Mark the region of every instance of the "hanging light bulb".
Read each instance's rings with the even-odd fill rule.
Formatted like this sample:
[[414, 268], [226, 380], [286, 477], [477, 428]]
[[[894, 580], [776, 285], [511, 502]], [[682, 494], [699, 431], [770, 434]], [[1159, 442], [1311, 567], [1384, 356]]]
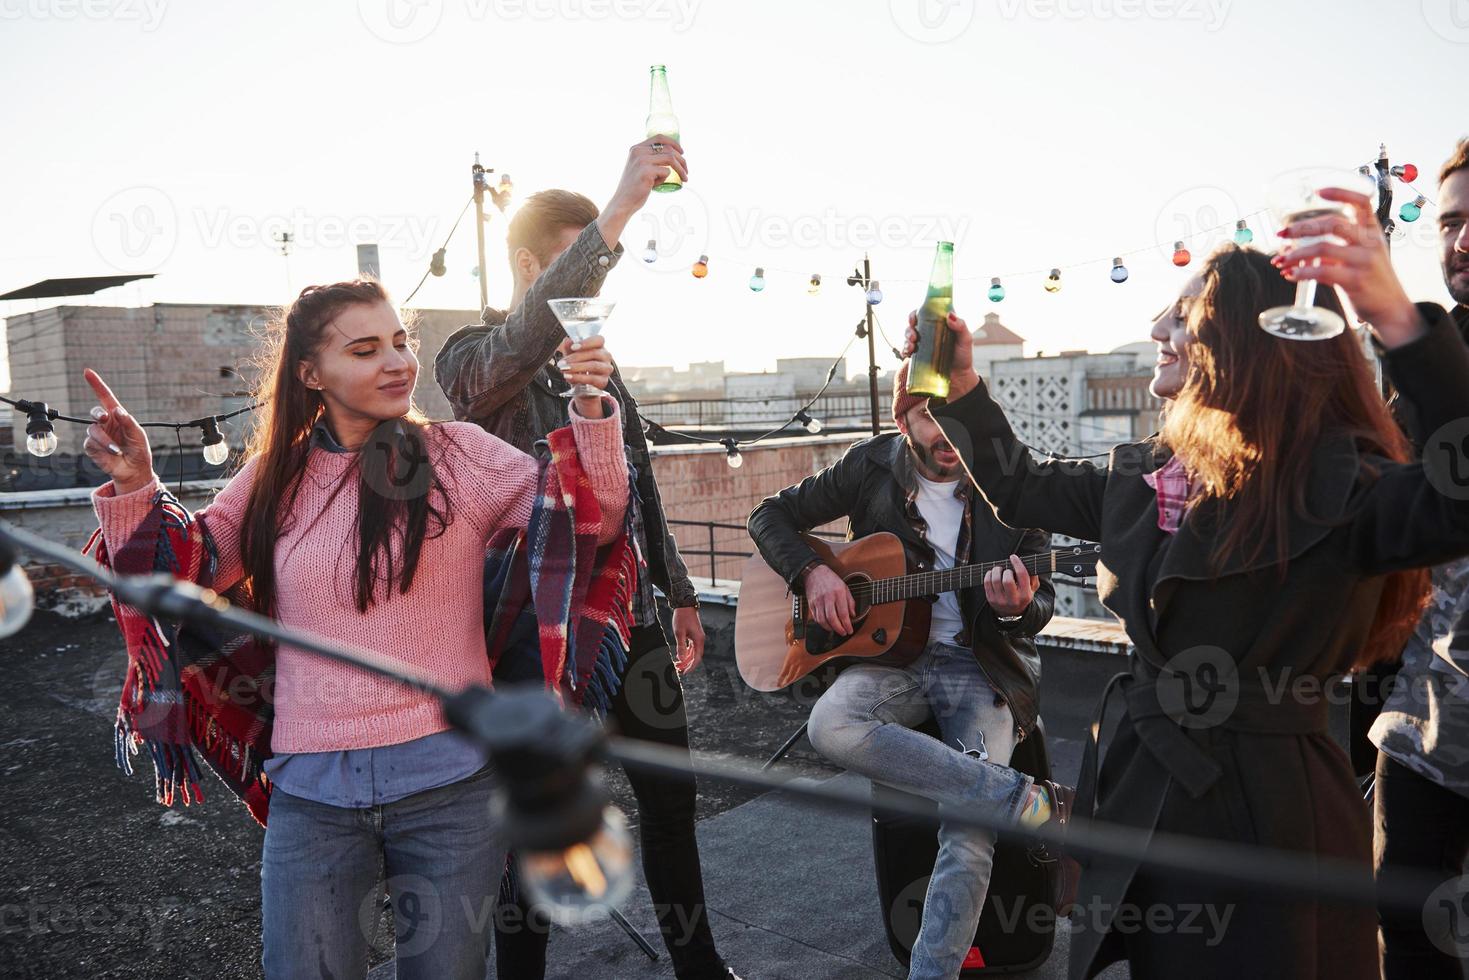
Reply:
[[34, 594], [32, 585], [20, 566], [15, 552], [8, 544], [0, 543], [0, 639], [16, 634], [28, 620], [34, 606]]
[[446, 249], [441, 248], [432, 255], [430, 273], [436, 277], [443, 277], [446, 273]]
[[480, 275], [480, 270], [477, 265], [471, 267], [470, 273], [472, 277], [478, 279]]
[[1049, 293], [1057, 293], [1061, 288], [1060, 268], [1053, 268], [1044, 283], [1044, 289]]
[[1408, 183], [1411, 183], [1417, 179], [1418, 175], [1418, 168], [1412, 164], [1406, 164], [1398, 166], [1394, 166], [1390, 168], [1390, 173]]
[[1244, 219], [1239, 219], [1236, 223], [1233, 239], [1236, 244], [1240, 246], [1246, 246], [1252, 243], [1254, 235]]
[[751, 291], [758, 293], [765, 288], [765, 284], [764, 271], [762, 267], [757, 267], [748, 284]]
[[732, 469], [739, 469], [743, 464], [743, 458], [739, 451], [736, 441], [732, 439], [721, 440], [726, 449], [726, 463]]
[[43, 402], [30, 402], [25, 410], [28, 416], [26, 445], [28, 452], [37, 457], [48, 457], [56, 451], [58, 443], [47, 405]]
[[823, 425], [821, 421], [813, 417], [806, 410], [800, 410], [795, 417], [796, 421], [802, 424], [809, 433], [815, 435], [823, 431]]
[[819, 274], [812, 273], [808, 289], [808, 295], [814, 296], [820, 294], [821, 278]]
[[1422, 211], [1422, 207], [1426, 202], [1426, 198], [1420, 194], [1412, 202], [1406, 203], [1400, 209], [1399, 216], [1402, 221], [1409, 223], [1416, 221], [1421, 215]]
[[641, 256], [644, 262], [650, 264], [656, 262], [658, 255], [657, 245], [656, 240], [650, 239], [647, 244]]
[[1115, 257], [1110, 275], [1111, 280], [1115, 283], [1122, 283], [1127, 281], [1129, 275], [1128, 271], [1124, 265], [1121, 257]]
[[1172, 261], [1175, 266], [1182, 267], [1188, 265], [1191, 260], [1191, 253], [1184, 245], [1184, 241], [1176, 241], [1172, 258]]
[[202, 453], [204, 459], [209, 465], [216, 466], [222, 465], [227, 461], [229, 454], [229, 448], [219, 429], [217, 418], [212, 417], [201, 422], [203, 448]]
[[617, 907], [633, 885], [633, 847], [625, 823], [611, 803], [595, 768], [601, 738], [600, 729], [568, 714], [542, 692], [509, 687], [489, 698], [471, 689], [446, 702], [446, 712], [483, 735], [502, 781], [502, 791], [491, 804], [490, 813], [519, 857], [518, 865], [528, 892], [556, 922], [584, 921], [589, 912]]
[[1003, 286], [999, 277], [993, 277], [987, 293], [987, 298], [992, 302], [999, 302], [1003, 300], [1005, 296], [1005, 291]]
[[701, 255], [698, 260], [692, 267], [692, 275], [696, 278], [701, 279], [707, 276], [708, 272], [708, 255]]
[[632, 842], [624, 816], [614, 806], [607, 806], [602, 812], [601, 822], [590, 838], [560, 851], [529, 852], [520, 857], [520, 870], [528, 890], [553, 921], [563, 925], [580, 925], [591, 911], [620, 907], [631, 891], [634, 883]]
[[883, 294], [880, 288], [878, 280], [871, 280], [865, 297], [867, 304], [876, 306], [881, 303], [883, 299]]
[[498, 191], [502, 194], [508, 194], [512, 192], [513, 188], [513, 184], [511, 176], [507, 173], [501, 173], [498, 185]]
[[1384, 229], [1385, 234], [1394, 242], [1399, 242], [1403, 240], [1407, 237], [1407, 231], [1406, 226], [1391, 219], [1389, 219]]

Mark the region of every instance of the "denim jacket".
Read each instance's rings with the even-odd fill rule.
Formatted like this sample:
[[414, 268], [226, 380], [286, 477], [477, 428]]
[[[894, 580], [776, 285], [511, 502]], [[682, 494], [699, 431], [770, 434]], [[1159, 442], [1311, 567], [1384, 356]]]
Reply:
[[[450, 336], [435, 359], [434, 375], [459, 420], [470, 421], [527, 453], [552, 430], [568, 424], [568, 400], [559, 394], [569, 386], [550, 359], [566, 335], [546, 302], [550, 298], [595, 295], [624, 250], [608, 248], [594, 222], [538, 277], [517, 309], [506, 312], [486, 308], [481, 323], [463, 327]], [[607, 392], [620, 403], [625, 426], [624, 439], [629, 458], [637, 473], [637, 487], [642, 519], [640, 549], [646, 558], [651, 582], [663, 591], [672, 607], [697, 606], [697, 596], [666, 520], [636, 402], [615, 369]]]

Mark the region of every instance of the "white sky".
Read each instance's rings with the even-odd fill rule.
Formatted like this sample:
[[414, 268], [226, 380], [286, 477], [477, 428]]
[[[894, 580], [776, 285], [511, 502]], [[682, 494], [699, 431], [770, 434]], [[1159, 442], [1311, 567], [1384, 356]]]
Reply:
[[[626, 365], [722, 359], [738, 371], [770, 367], [777, 356], [836, 356], [863, 309], [844, 277], [866, 249], [887, 296], [879, 311], [891, 338], [921, 297], [935, 238], [956, 238], [956, 304], [973, 325], [993, 309], [1036, 350], [1105, 349], [1146, 337], [1147, 323], [1188, 274], [1168, 263], [1172, 239], [1261, 210], [1271, 176], [1300, 166], [1362, 164], [1386, 141], [1394, 160], [1418, 163], [1430, 198], [1437, 166], [1469, 123], [1459, 115], [1469, 57], [1467, 0], [1346, 0], [1328, 5], [1258, 0], [862, 0], [843, 4], [756, 0], [380, 0], [224, 4], [207, 0], [0, 0], [0, 181], [0, 291], [56, 276], [156, 270], [155, 281], [99, 294], [100, 303], [288, 301], [287, 270], [269, 235], [291, 223], [298, 240], [288, 273], [295, 288], [354, 275], [356, 240], [381, 241], [385, 281], [400, 299], [413, 288], [468, 195], [472, 153], [514, 177], [517, 199], [546, 186], [574, 187], [605, 203], [631, 144], [642, 138], [649, 64], [666, 63], [693, 175], [687, 190], [659, 196], [623, 239], [628, 254], [604, 291], [621, 302], [608, 328], [609, 346]], [[475, 308], [473, 223], [467, 218], [448, 249], [449, 275], [428, 281], [413, 305]], [[1441, 299], [1431, 207], [1394, 251], [1414, 298]], [[489, 224], [491, 303], [509, 297], [498, 214]], [[1133, 278], [1121, 287], [1108, 281], [1109, 257], [1165, 240], [1167, 247], [1126, 258]], [[985, 299], [989, 276], [1028, 271], [1005, 279], [1008, 297], [996, 306]], [[1040, 286], [1048, 267], [1062, 266], [1063, 291], [1048, 296]], [[700, 251], [711, 255], [711, 276], [696, 282], [687, 270]], [[745, 286], [755, 264], [766, 266], [768, 287], [756, 296]], [[665, 255], [651, 267], [637, 257], [655, 235]], [[811, 271], [825, 279], [820, 296], [805, 293]], [[1259, 242], [1270, 239], [1265, 216], [1253, 220]], [[29, 303], [0, 304], [0, 315], [36, 308]], [[1197, 257], [1209, 249], [1204, 235], [1189, 242]]]

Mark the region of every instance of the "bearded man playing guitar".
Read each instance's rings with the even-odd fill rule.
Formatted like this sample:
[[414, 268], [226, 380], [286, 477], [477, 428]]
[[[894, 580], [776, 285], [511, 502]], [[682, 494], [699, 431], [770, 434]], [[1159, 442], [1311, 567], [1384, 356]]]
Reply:
[[[809, 741], [825, 757], [873, 780], [944, 803], [986, 806], [1027, 826], [1068, 819], [1071, 791], [1048, 781], [1040, 785], [1008, 766], [1014, 746], [1035, 727], [1040, 660], [1033, 638], [1052, 617], [1055, 592], [1048, 576], [1032, 576], [1016, 552], [1031, 555], [1047, 551], [1051, 535], [1040, 530], [1017, 530], [1001, 524], [964, 476], [958, 458], [927, 411], [925, 400], [907, 393], [908, 362], [896, 376], [892, 413], [900, 431], [863, 440], [827, 469], [763, 501], [751, 514], [747, 527], [764, 561], [805, 599], [811, 620], [839, 638], [853, 634], [860, 606], [846, 583], [802, 536], [805, 531], [845, 517], [855, 538], [888, 531], [901, 541], [912, 568], [923, 571], [1010, 557], [986, 574], [980, 586], [941, 594], [933, 604], [927, 640], [918, 657], [905, 665], [865, 659], [845, 668], [815, 705], [809, 719]], [[993, 862], [994, 835], [943, 823], [909, 978], [955, 978], [976, 934]], [[914, 730], [931, 715], [937, 722], [943, 741]]]

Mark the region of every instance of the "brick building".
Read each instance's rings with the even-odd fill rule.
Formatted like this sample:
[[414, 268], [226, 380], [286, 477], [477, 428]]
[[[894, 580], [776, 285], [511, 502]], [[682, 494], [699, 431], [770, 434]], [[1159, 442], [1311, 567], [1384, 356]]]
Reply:
[[[95, 367], [131, 412], [141, 420], [184, 420], [229, 412], [246, 405], [263, 334], [272, 314], [269, 307], [160, 303], [142, 307], [62, 306], [8, 317], [6, 333], [12, 397], [43, 399], [63, 413], [83, 417], [96, 400], [81, 374], [85, 367]], [[417, 310], [423, 367], [417, 392], [419, 406], [433, 418], [448, 418], [451, 410], [431, 378], [432, 357], [456, 328], [479, 319], [474, 311]], [[86, 431], [81, 425], [57, 424], [58, 449], [56, 456], [30, 464], [63, 469], [74, 464]], [[10, 418], [8, 406], [0, 406], [0, 450], [8, 448], [17, 454], [15, 464], [25, 464], [24, 418]], [[248, 431], [249, 415], [223, 429], [228, 444], [239, 449]], [[155, 452], [165, 455], [176, 452], [167, 433], [154, 433]], [[185, 453], [195, 453], [198, 433], [185, 434]]]

